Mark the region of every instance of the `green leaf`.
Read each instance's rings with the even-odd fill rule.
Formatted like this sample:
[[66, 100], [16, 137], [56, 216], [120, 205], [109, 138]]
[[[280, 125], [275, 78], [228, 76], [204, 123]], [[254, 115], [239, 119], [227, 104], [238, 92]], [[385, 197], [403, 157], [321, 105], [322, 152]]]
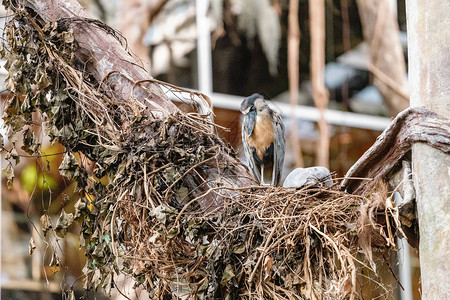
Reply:
[[110, 243], [111, 239], [111, 236], [107, 234], [105, 236], [104, 234], [102, 238], [103, 240], [104, 241], [107, 243]]

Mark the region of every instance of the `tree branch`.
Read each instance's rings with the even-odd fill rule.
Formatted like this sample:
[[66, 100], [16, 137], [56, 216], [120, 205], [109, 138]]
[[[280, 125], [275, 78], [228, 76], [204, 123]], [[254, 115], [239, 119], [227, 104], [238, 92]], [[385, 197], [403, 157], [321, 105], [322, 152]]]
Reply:
[[[424, 108], [408, 108], [402, 112], [394, 119], [390, 125], [377, 139], [373, 146], [367, 150], [361, 158], [350, 168], [341, 184], [341, 188], [353, 194], [364, 195], [373, 187], [377, 180], [384, 178], [406, 153], [410, 150], [413, 143], [425, 143], [446, 153], [450, 153], [450, 120]], [[367, 182], [358, 178], [362, 178], [373, 179], [373, 181]]]

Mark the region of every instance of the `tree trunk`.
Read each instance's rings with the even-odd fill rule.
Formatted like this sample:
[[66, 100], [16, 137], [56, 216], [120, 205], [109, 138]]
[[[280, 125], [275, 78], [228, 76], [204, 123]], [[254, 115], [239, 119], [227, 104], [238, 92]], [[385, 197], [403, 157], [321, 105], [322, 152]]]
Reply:
[[371, 72], [375, 75], [374, 84], [380, 93], [391, 117], [395, 116], [401, 111], [407, 108], [409, 103], [408, 94], [405, 63], [399, 38], [399, 31], [397, 22], [390, 8], [387, 0], [375, 0], [371, 1], [363, 0], [357, 0], [358, 8], [362, 24], [364, 37], [369, 45], [371, 62], [368, 67]]
[[[450, 299], [450, 183], [450, 155], [424, 144], [419, 143], [412, 146], [413, 176], [415, 184], [420, 237], [419, 249], [421, 273], [422, 293], [423, 299]], [[446, 118], [450, 118], [450, 82], [450, 50], [448, 46], [450, 42], [450, 18], [448, 14], [450, 10], [450, 3], [446, 1], [438, 1], [423, 0], [419, 1], [407, 1], [409, 60], [409, 74], [411, 97], [411, 107], [423, 106], [440, 114]]]

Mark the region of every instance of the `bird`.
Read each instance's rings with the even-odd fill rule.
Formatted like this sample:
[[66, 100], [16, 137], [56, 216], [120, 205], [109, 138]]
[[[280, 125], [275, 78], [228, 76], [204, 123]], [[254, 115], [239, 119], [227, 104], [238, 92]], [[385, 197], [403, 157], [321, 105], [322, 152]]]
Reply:
[[242, 141], [245, 155], [247, 159], [249, 168], [253, 176], [261, 185], [270, 184], [276, 186], [280, 184], [282, 170], [285, 152], [285, 146], [284, 127], [281, 116], [275, 111], [270, 108], [262, 95], [256, 93], [242, 100], [240, 110], [244, 116], [242, 124]]

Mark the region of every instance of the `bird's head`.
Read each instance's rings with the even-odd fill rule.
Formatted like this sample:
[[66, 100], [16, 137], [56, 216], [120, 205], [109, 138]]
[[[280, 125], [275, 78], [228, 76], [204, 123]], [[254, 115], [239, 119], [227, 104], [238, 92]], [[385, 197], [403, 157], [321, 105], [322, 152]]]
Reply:
[[256, 93], [244, 99], [241, 104], [240, 111], [245, 115], [254, 110], [259, 111], [263, 110], [266, 106], [267, 108], [267, 104], [264, 100], [264, 97], [261, 95]]

